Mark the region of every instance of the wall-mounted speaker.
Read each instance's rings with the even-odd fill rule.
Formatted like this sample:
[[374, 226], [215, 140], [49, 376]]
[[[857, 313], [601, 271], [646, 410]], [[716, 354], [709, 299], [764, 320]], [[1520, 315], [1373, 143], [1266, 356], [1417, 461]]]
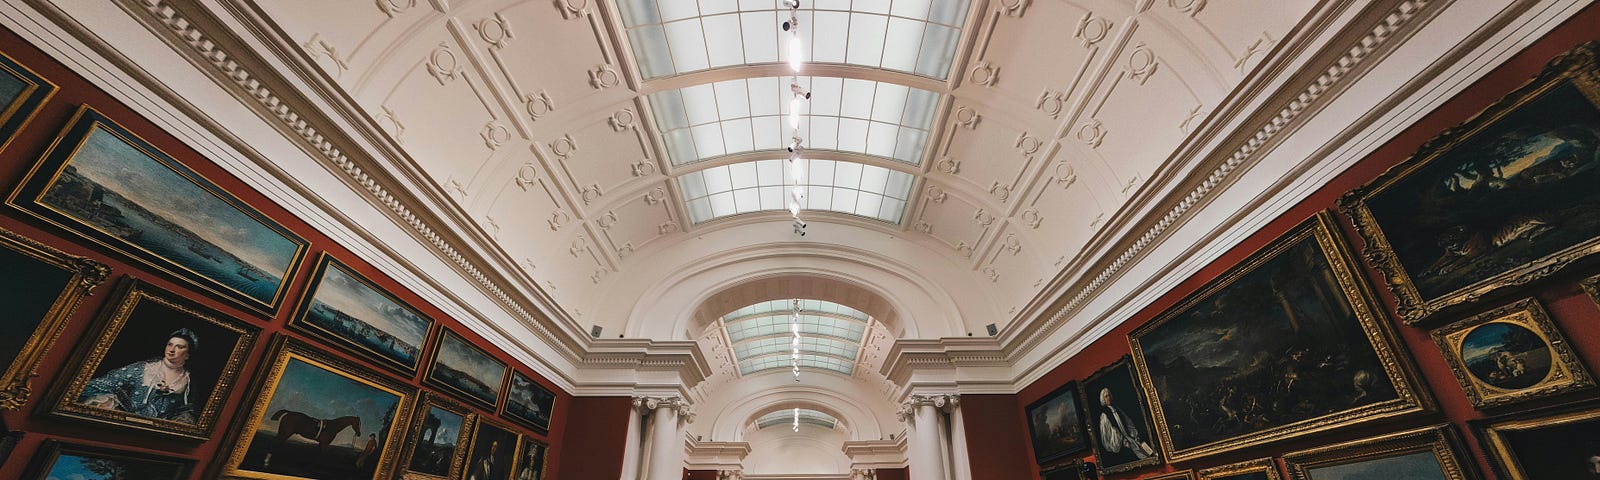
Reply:
[[998, 329], [996, 324], [992, 323], [986, 326], [987, 333], [991, 336], [996, 336], [998, 333]]
[[600, 338], [602, 331], [602, 327], [598, 325], [594, 325], [591, 329], [591, 336], [594, 338]]

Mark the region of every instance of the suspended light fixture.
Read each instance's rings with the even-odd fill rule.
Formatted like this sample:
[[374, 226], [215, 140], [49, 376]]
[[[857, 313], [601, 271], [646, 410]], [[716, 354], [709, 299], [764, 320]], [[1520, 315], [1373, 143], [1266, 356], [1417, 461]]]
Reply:
[[[788, 161], [792, 185], [787, 206], [792, 218], [793, 233], [804, 236], [807, 225], [801, 218], [800, 213], [805, 201], [805, 160], [803, 156], [803, 139], [800, 134], [800, 115], [811, 94], [799, 85], [798, 74], [801, 70], [804, 56], [798, 16], [799, 0], [783, 0], [784, 5], [790, 9], [790, 18], [782, 24], [783, 30], [789, 33], [788, 48], [788, 63], [792, 70], [790, 89], [792, 95], [789, 106], [789, 119], [792, 141], [788, 149], [790, 153]], [[796, 359], [795, 375], [798, 382], [798, 368]], [[798, 342], [798, 330], [796, 330], [796, 342]]]
[[792, 337], [791, 342], [791, 363], [794, 380], [798, 383], [800, 370], [799, 363], [801, 342], [800, 329], [800, 316], [801, 308], [799, 298], [792, 300], [792, 308], [790, 317]]
[[800, 409], [797, 406], [793, 411], [793, 416], [792, 429], [794, 432], [798, 432], [799, 428]]

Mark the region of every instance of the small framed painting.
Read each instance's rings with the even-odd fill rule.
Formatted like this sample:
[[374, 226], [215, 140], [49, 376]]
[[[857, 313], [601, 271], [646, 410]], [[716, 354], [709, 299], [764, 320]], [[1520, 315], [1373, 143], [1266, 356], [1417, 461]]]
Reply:
[[1088, 411], [1088, 429], [1093, 442], [1095, 458], [1099, 460], [1098, 470], [1102, 476], [1129, 471], [1162, 463], [1163, 458], [1159, 443], [1152, 436], [1155, 431], [1143, 392], [1136, 380], [1129, 356], [1124, 356], [1091, 375], [1082, 384], [1083, 399]]
[[402, 463], [406, 467], [401, 479], [431, 480], [458, 478], [464, 465], [473, 425], [477, 415], [465, 407], [432, 392], [424, 392], [411, 424], [409, 449]]
[[1474, 406], [1480, 408], [1492, 407], [1595, 387], [1593, 379], [1539, 303], [1534, 298], [1527, 298], [1434, 330], [1431, 335], [1442, 351], [1455, 377]]
[[427, 372], [426, 382], [493, 410], [497, 404], [506, 375], [507, 365], [448, 329], [442, 329], [433, 352], [434, 359]]
[[506, 401], [500, 413], [503, 417], [525, 425], [542, 433], [548, 433], [554, 405], [555, 394], [520, 372], [512, 371]]
[[505, 426], [486, 419], [480, 419], [476, 424], [469, 449], [468, 461], [462, 478], [469, 480], [511, 480], [516, 459], [516, 450], [520, 436]]
[[35, 72], [15, 60], [4, 52], [0, 52], [0, 151], [4, 150], [16, 133], [30, 121], [40, 108], [57, 90], [56, 86]]
[[1414, 480], [1469, 480], [1477, 478], [1470, 458], [1463, 457], [1459, 439], [1450, 425], [1446, 424], [1405, 431], [1286, 454], [1283, 458], [1293, 480], [1357, 480], [1375, 478], [1388, 478]]
[[541, 480], [545, 478], [549, 446], [526, 435], [520, 436], [515, 463], [513, 480]]
[[1025, 411], [1027, 416], [1031, 442], [1037, 464], [1043, 465], [1072, 454], [1086, 450], [1090, 447], [1079, 400], [1077, 382], [1069, 382], [1026, 407]]
[[52, 439], [43, 442], [30, 465], [21, 478], [27, 480], [186, 480], [194, 466], [194, 461], [181, 458], [63, 442]]
[[360, 275], [325, 252], [317, 265], [305, 297], [289, 324], [296, 329], [347, 347], [370, 359], [408, 374], [414, 374], [417, 370], [433, 321]]
[[1497, 469], [1499, 478], [1510, 480], [1574, 479], [1593, 478], [1600, 467], [1600, 407], [1589, 405], [1575, 409], [1536, 412], [1472, 423], [1480, 430], [1480, 443]]

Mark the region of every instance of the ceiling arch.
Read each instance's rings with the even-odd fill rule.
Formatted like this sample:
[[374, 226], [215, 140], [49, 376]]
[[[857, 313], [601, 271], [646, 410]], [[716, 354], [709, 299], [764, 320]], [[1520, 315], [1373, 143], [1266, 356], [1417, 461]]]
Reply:
[[775, 371], [761, 374], [718, 390], [702, 399], [697, 407], [699, 419], [689, 426], [691, 435], [701, 435], [708, 441], [744, 441], [750, 424], [762, 416], [775, 411], [796, 408], [815, 410], [832, 416], [850, 428], [841, 431], [851, 440], [876, 440], [902, 430], [890, 402], [864, 385], [846, 378], [829, 375], [810, 376], [798, 384], [790, 380], [787, 372]]

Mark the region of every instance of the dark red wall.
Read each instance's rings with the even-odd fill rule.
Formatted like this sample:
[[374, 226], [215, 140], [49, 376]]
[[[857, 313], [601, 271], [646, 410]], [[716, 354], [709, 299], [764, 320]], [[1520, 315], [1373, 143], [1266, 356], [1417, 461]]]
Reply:
[[1028, 478], [1030, 471], [1028, 465], [1032, 464], [1024, 411], [1016, 395], [962, 395], [960, 408], [969, 452], [969, 463], [975, 478], [1016, 479]]
[[[353, 254], [275, 204], [91, 84], [53, 60], [10, 31], [0, 28], [0, 49], [58, 86], [58, 92], [0, 154], [0, 192], [11, 193], [80, 105], [90, 105], [310, 242], [306, 258], [291, 275], [288, 293], [278, 311], [270, 317], [242, 310], [118, 255], [88, 245], [70, 233], [35, 220], [8, 207], [0, 207], [0, 226], [68, 252], [103, 262], [112, 267], [112, 277], [92, 293], [73, 314], [60, 340], [47, 352], [32, 383], [35, 394], [21, 410], [0, 412], [8, 429], [26, 431], [25, 437], [0, 467], [0, 478], [18, 478], [43, 439], [54, 438], [78, 443], [101, 444], [195, 459], [199, 464], [192, 478], [199, 478], [219, 453], [225, 451], [233, 439], [225, 438], [230, 423], [239, 415], [247, 388], [255, 379], [268, 345], [281, 335], [296, 338], [420, 389], [419, 379], [395, 374], [285, 328], [320, 253], [330, 253], [405, 302], [508, 363], [557, 394], [551, 430], [547, 436], [523, 431], [551, 444], [552, 469], [560, 469], [565, 449], [561, 442], [570, 421], [564, 412], [575, 409], [572, 397], [471, 332], [433, 306], [363, 262]], [[96, 427], [30, 415], [55, 380], [102, 305], [111, 299], [115, 284], [124, 276], [133, 277], [199, 302], [263, 330], [239, 381], [241, 386], [229, 394], [212, 440], [202, 443], [174, 441], [103, 427]], [[625, 408], [619, 421], [625, 423]], [[494, 412], [478, 411], [492, 417]]]
[[686, 470], [684, 480], [716, 480], [718, 471], [713, 470]]
[[573, 399], [567, 411], [568, 422], [575, 427], [567, 430], [558, 443], [564, 446], [559, 458], [561, 467], [550, 478], [565, 480], [614, 480], [620, 477], [623, 455], [632, 400], [628, 397], [583, 397]]
[[[1442, 130], [1461, 123], [1530, 79], [1555, 56], [1586, 41], [1600, 39], [1600, 6], [1589, 7], [1390, 141], [1261, 230], [1106, 335], [1028, 387], [1011, 401], [972, 401], [963, 396], [963, 413], [969, 434], [984, 440], [968, 442], [976, 478], [1038, 478], [1038, 466], [1033, 465], [1031, 445], [1026, 446], [1027, 429], [1021, 408], [1072, 380], [1081, 380], [1129, 351], [1126, 335], [1318, 211], [1335, 208], [1338, 196], [1375, 178], [1410, 155]], [[1448, 421], [1467, 433], [1466, 421], [1484, 417], [1470, 405], [1426, 329], [1407, 327], [1393, 319], [1394, 301], [1375, 270], [1366, 267], [1367, 279], [1383, 300], [1401, 338], [1440, 407], [1439, 413], [1391, 424], [1341, 430], [1326, 436], [1254, 448], [1179, 464], [1178, 468], [1202, 468], [1361, 438], [1411, 427]], [[1569, 276], [1541, 284], [1521, 295], [1537, 297], [1589, 365], [1600, 359], [1600, 309], [1579, 288], [1577, 276]], [[1463, 435], [1485, 478], [1494, 478], [1482, 449], [1469, 433]], [[1358, 253], [1361, 245], [1348, 220], [1340, 216], [1344, 236]], [[1007, 468], [1008, 475], [991, 477], [978, 473], [980, 460], [988, 468]], [[978, 429], [1022, 439], [1020, 443], [1001, 441], [973, 431]], [[993, 467], [987, 459], [1004, 457], [991, 463], [1025, 462], [1026, 467]], [[982, 426], [981, 418], [1011, 423], [1003, 428]], [[1467, 315], [1502, 305], [1520, 297], [1484, 305]], [[1170, 466], [1139, 471], [1142, 476], [1174, 470]], [[1521, 405], [1516, 408], [1530, 408], [1571, 398]]]
[[877, 480], [909, 480], [909, 468], [885, 469], [880, 468], [875, 470]]

